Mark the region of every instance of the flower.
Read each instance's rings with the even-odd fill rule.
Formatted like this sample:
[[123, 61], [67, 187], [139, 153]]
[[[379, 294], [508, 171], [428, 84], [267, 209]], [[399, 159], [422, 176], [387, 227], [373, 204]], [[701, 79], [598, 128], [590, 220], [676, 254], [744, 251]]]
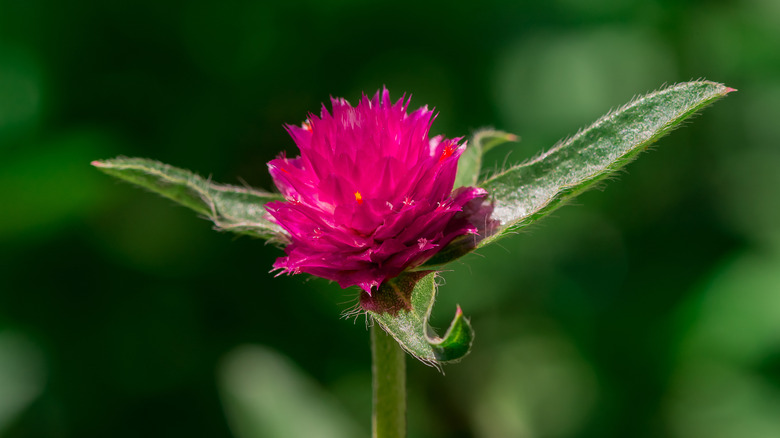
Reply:
[[323, 106], [320, 117], [311, 114], [301, 126], [285, 126], [301, 152], [300, 157], [288, 158], [283, 154], [268, 163], [270, 173], [276, 185], [286, 200], [267, 203], [266, 209], [271, 219], [288, 233], [289, 244], [285, 248], [286, 256], [276, 259], [274, 270], [289, 274], [307, 273], [335, 281], [343, 288], [356, 285], [369, 294], [387, 280], [423, 263], [458, 236], [477, 233], [477, 229], [462, 212], [468, 204], [481, 203], [487, 192], [482, 188], [462, 187], [453, 192], [458, 159], [466, 146], [458, 142], [462, 139], [429, 138], [428, 132], [435, 115], [426, 106], [407, 114], [409, 100], [402, 98], [393, 104], [386, 89], [370, 98], [364, 94], [355, 108], [342, 98], [332, 98], [332, 114]]

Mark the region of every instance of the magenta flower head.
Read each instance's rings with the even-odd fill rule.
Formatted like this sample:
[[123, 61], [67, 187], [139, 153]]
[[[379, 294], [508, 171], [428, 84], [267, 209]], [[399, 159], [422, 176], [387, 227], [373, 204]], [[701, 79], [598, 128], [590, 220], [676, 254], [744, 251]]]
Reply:
[[429, 129], [435, 116], [426, 106], [407, 114], [409, 100], [400, 99], [393, 104], [386, 89], [370, 98], [365, 94], [355, 108], [345, 100], [332, 98], [332, 114], [323, 106], [320, 117], [310, 114], [304, 125], [286, 127], [301, 152], [299, 157], [291, 158], [282, 155], [268, 163], [270, 175], [286, 200], [265, 205], [271, 219], [288, 233], [289, 244], [285, 248], [286, 256], [276, 260], [274, 268], [288, 274], [307, 273], [335, 281], [343, 288], [356, 285], [371, 295], [385, 280], [395, 277], [405, 270], [422, 264], [458, 236], [478, 233], [463, 210], [486, 196], [484, 188], [462, 187], [453, 192], [458, 160], [465, 147], [459, 139], [429, 138]]

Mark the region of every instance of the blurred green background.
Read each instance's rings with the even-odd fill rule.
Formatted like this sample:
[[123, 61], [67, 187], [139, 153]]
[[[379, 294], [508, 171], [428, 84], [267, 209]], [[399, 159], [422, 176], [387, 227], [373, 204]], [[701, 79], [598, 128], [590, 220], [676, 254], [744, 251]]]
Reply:
[[0, 217], [0, 437], [360, 437], [370, 430], [370, 356], [365, 321], [339, 318], [355, 302], [356, 292], [305, 276], [272, 278], [268, 271], [280, 251], [264, 242], [211, 231], [211, 224], [182, 207], [109, 178], [89, 166], [91, 160], [121, 155], [153, 158], [211, 176], [215, 181], [271, 188], [265, 163], [281, 151], [296, 152], [282, 124], [300, 122], [333, 94], [353, 101], [386, 85], [394, 97], [412, 93], [412, 108], [426, 104], [440, 111], [432, 132], [461, 137], [486, 124], [521, 135], [522, 143], [490, 152], [490, 168], [530, 157], [635, 96], [672, 83], [704, 77], [740, 89], [670, 136], [599, 190], [589, 192], [528, 231], [468, 257], [445, 274], [433, 322], [443, 328], [460, 302], [478, 332], [472, 355], [441, 373], [409, 359], [410, 437], [649, 437], [766, 438], [780, 436], [780, 4], [777, 0], [532, 1], [357, 1], [261, 2], [0, 0], [0, 186], [4, 191]]

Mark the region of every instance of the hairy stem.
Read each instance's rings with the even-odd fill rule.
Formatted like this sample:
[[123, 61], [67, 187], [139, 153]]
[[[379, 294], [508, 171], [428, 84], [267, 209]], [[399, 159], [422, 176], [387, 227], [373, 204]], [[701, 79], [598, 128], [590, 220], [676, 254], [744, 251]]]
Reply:
[[402, 438], [406, 436], [406, 372], [405, 353], [394, 339], [388, 335], [375, 323], [371, 328], [372, 363], [373, 385], [373, 403], [372, 434], [373, 438]]

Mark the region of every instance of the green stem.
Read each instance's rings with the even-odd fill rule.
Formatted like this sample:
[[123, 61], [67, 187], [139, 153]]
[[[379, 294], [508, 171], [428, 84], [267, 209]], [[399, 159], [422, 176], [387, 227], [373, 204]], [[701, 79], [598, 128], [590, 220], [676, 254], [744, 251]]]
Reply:
[[372, 434], [373, 438], [404, 438], [406, 434], [406, 355], [395, 340], [384, 332], [375, 322], [371, 328], [373, 387], [373, 403]]

